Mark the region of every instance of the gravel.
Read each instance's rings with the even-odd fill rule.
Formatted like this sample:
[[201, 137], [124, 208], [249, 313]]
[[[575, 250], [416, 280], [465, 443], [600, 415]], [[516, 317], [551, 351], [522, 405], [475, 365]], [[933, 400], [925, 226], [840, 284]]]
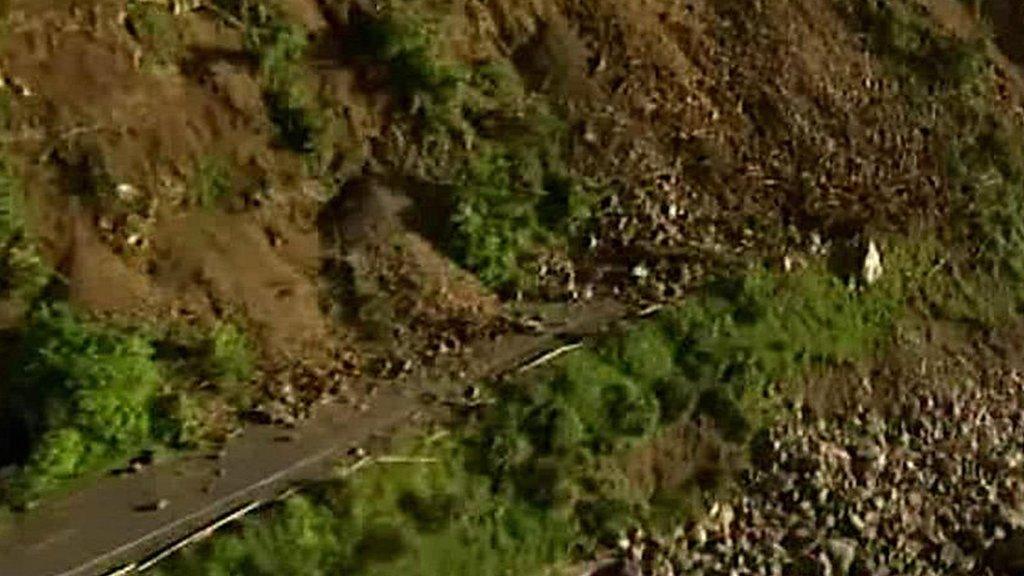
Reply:
[[714, 504], [705, 519], [664, 541], [637, 532], [621, 544], [623, 573], [648, 576], [774, 574], [847, 575], [963, 575], [1024, 574], [1024, 379], [1014, 370], [987, 370], [976, 380], [960, 374], [958, 383], [924, 378], [897, 394], [885, 415], [861, 406], [827, 422], [797, 414], [771, 429], [755, 445], [751, 459], [759, 463], [743, 474], [733, 495]]

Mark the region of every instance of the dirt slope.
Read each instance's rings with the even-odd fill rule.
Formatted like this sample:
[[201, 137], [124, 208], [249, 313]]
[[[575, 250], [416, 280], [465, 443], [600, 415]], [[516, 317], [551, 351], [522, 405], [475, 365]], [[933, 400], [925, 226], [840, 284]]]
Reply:
[[[568, 162], [572, 174], [590, 179], [605, 192], [584, 249], [540, 269], [541, 278], [559, 295], [629, 289], [650, 298], [674, 297], [699, 281], [708, 271], [809, 249], [812, 235], [839, 240], [901, 228], [910, 213], [918, 220], [942, 220], [948, 211], [928, 140], [910, 123], [902, 100], [852, 34], [842, 12], [819, 0], [751, 3], [727, 0], [680, 2], [563, 1], [554, 3], [470, 1], [437, 13], [444, 51], [465, 62], [507, 58], [526, 87], [559, 109], [569, 127]], [[168, 309], [177, 298], [195, 303], [201, 316], [237, 309], [282, 335], [331, 323], [314, 305], [323, 284], [315, 265], [316, 214], [335, 186], [276, 141], [259, 82], [259, 63], [246, 49], [242, 30], [218, 11], [200, 8], [162, 16], [164, 43], [142, 35], [123, 2], [104, 1], [48, 3], [14, 0], [0, 55], [3, 74], [24, 95], [14, 98], [12, 131], [34, 199], [84, 193], [95, 233], [137, 278], [127, 295], [104, 298], [97, 311], [129, 310], [149, 301]], [[329, 59], [313, 56], [306, 80], [345, 121], [347, 136], [317, 155], [335, 180], [345, 180], [365, 159], [392, 178], [422, 174], [431, 152], [390, 95], [375, 87], [362, 67], [345, 59], [344, 3], [294, 2], [281, 3], [284, 13], [307, 32]], [[226, 276], [267, 287], [231, 289], [182, 268], [171, 288], [166, 281], [167, 237], [191, 218], [201, 218], [239, 241], [230, 257], [209, 234], [175, 242], [178, 262], [200, 262], [221, 250], [218, 266]], [[193, 190], [211, 162], [237, 195], [210, 215], [197, 216]], [[48, 211], [61, 209], [41, 201], [38, 229], [52, 261], [66, 260], [72, 227], [47, 227]], [[72, 258], [80, 272], [93, 251], [102, 270], [106, 249], [77, 249]], [[280, 277], [293, 240], [306, 263]], [[297, 294], [303, 305], [269, 295], [278, 288]], [[341, 58], [327, 41], [341, 37]]]
[[[204, 329], [237, 320], [258, 344], [261, 370], [252, 384], [260, 417], [272, 400], [302, 398], [302, 412], [334, 385], [324, 376], [341, 363], [353, 379], [366, 366], [389, 379], [512, 328], [516, 305], [609, 297], [623, 301], [676, 301], [712, 276], [750, 269], [791, 270], [835, 245], [860, 251], [869, 239], [904, 237], [923, 229], [943, 241], [967, 210], [945, 165], [949, 144], [973, 118], [949, 118], [898, 80], [891, 63], [870, 50], [874, 35], [858, 29], [862, 3], [831, 0], [463, 0], [459, 2], [330, 0], [232, 1], [0, 0], [1, 146], [26, 195], [26, 228], [55, 277], [44, 297], [68, 302], [85, 315], [138, 324], [190, 323]], [[940, 26], [936, 41], [984, 39], [978, 18], [990, 18], [997, 45], [987, 49], [996, 71], [999, 102], [1008, 123], [1021, 123], [1019, 10], [1013, 2], [986, 2], [974, 13], [955, 0], [906, 3]], [[0, 325], [17, 327], [26, 308], [0, 301]]]
[[[856, 4], [829, 0], [756, 1], [744, 0], [466, 0], [454, 3], [327, 0], [168, 2], [112, 0], [8, 0], [0, 42], [4, 153], [26, 192], [26, 228], [56, 277], [46, 298], [66, 299], [80, 311], [122, 321], [160, 324], [184, 320], [205, 329], [229, 318], [244, 326], [258, 344], [266, 374], [303, 362], [323, 369], [347, 354], [392, 376], [462, 349], [462, 343], [509, 329], [515, 304], [608, 297], [631, 301], [675, 301], [711, 276], [751, 268], [794, 268], [829, 244], [863, 248], [866, 240], [935, 229], [938, 238], [963, 214], [943, 166], [951, 121], [916, 107], [856, 26]], [[951, 37], [975, 38], [974, 18], [956, 2], [922, 4]], [[996, 30], [1009, 59], [997, 59], [1005, 110], [1016, 111], [1013, 35]], [[988, 16], [998, 23], [1014, 22], [1009, 4], [987, 3]], [[4, 324], [16, 325], [21, 308], [2, 305]], [[282, 382], [253, 388], [291, 388]]]

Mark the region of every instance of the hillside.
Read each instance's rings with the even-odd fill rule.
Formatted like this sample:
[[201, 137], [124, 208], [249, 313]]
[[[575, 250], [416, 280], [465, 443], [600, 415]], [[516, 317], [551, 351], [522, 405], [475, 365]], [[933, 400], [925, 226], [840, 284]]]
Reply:
[[[378, 383], [401, 390], [411, 376], [453, 361], [452, 379], [502, 346], [501, 338], [609, 302], [637, 309], [663, 306], [648, 320], [621, 323], [535, 374], [482, 386], [493, 407], [469, 418], [438, 417], [451, 441], [396, 440], [392, 449], [445, 461], [443, 469], [397, 479], [385, 468], [291, 501], [264, 521], [283, 523], [281, 535], [259, 522], [168, 567], [169, 573], [194, 574], [222, 565], [227, 573], [388, 573], [418, 565], [422, 574], [522, 574], [609, 555], [631, 525], [662, 533], [693, 524], [734, 481], [768, 490], [758, 467], [759, 440], [781, 434], [777, 448], [807, 436], [793, 414], [845, 431], [848, 413], [877, 411], [882, 422], [922, 397], [907, 381], [917, 358], [972, 359], [931, 378], [930, 394], [945, 394], [964, 374], [1004, 370], [978, 397], [995, 399], [1009, 385], [1024, 299], [1024, 200], [1021, 13], [1013, 2], [937, 0], [457, 0], [0, 0], [0, 470], [0, 507], [24, 511], [146, 452], [163, 459], [225, 443], [248, 420], [294, 426], [320, 402], [371, 406]], [[275, 545], [296, 537], [290, 522], [313, 522], [331, 537], [296, 557]], [[999, 538], [987, 533], [965, 554], [987, 559]], [[853, 503], [856, 491], [832, 479], [828, 491]], [[465, 491], [467, 502], [454, 507], [448, 484]], [[878, 380], [869, 403], [858, 382]], [[665, 559], [680, 574], [687, 553]], [[846, 443], [822, 432], [811, 442]], [[247, 537], [274, 551], [260, 557]]]

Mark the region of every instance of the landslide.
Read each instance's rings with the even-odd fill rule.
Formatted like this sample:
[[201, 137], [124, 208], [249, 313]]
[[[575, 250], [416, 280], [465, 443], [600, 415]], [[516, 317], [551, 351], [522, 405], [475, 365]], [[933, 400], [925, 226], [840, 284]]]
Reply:
[[[0, 100], [5, 194], [16, 201], [5, 236], [0, 316], [13, 380], [28, 382], [1, 403], [4, 414], [38, 410], [29, 420], [12, 416], [14, 437], [37, 443], [52, 427], [82, 430], [24, 391], [33, 388], [16, 367], [26, 333], [53, 316], [38, 309], [66, 305], [73, 317], [150, 341], [136, 352], [140, 360], [171, 364], [174, 377], [140, 405], [177, 406], [169, 418], [180, 426], [182, 397], [212, 394], [198, 410], [229, 421], [253, 407], [282, 403], [291, 414], [332, 390], [316, 374], [355, 380], [363, 368], [394, 374], [515, 326], [522, 303], [565, 302], [608, 297], [633, 302], [678, 302], [713, 276], [798, 268], [824, 252], [854, 254], [831, 263], [845, 282], [869, 240], [914, 238], [948, 247], [947, 262], [969, 261], [977, 226], [962, 230], [975, 205], [946, 163], [954, 135], [985, 129], [988, 116], [947, 117], [919, 94], [969, 85], [981, 68], [995, 73], [995, 87], [977, 96], [1011, 125], [1019, 123], [1013, 64], [987, 61], [961, 46], [981, 41], [972, 16], [956, 3], [899, 3], [918, 19], [946, 18], [944, 29], [913, 29], [908, 44], [889, 45], [895, 59], [878, 54], [881, 9], [860, 2], [708, 0], [468, 0], [444, 4], [415, 0], [370, 3], [354, 0], [209, 1], [9, 0], [0, 5]], [[224, 326], [244, 335], [257, 371], [209, 367], [233, 338], [202, 339]], [[2, 464], [24, 464], [33, 447], [4, 447]], [[923, 82], [911, 87], [892, 69], [923, 67]], [[142, 439], [114, 443], [113, 454], [160, 435], [141, 432]], [[96, 388], [120, 380], [100, 374]]]

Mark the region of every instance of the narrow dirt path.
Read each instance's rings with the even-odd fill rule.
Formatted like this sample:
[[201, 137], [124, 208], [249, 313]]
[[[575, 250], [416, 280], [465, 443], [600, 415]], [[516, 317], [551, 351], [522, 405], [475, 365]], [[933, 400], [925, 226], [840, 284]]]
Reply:
[[251, 425], [216, 458], [197, 454], [131, 475], [105, 478], [83, 490], [43, 504], [39, 509], [15, 518], [10, 525], [0, 527], [0, 574], [23, 576], [96, 576], [135, 563], [202, 529], [219, 518], [253, 502], [277, 495], [296, 481], [318, 479], [330, 474], [351, 447], [362, 445], [423, 422], [416, 416], [432, 409], [420, 399], [425, 391], [443, 397], [457, 392], [458, 382], [480, 380], [515, 368], [567, 340], [591, 334], [627, 314], [623, 306], [609, 302], [567, 307], [546, 317], [552, 328], [541, 335], [511, 334], [476, 346], [476, 354], [422, 373], [399, 385], [376, 383], [380, 391], [365, 412], [351, 406], [325, 405], [294, 431], [271, 426]]

